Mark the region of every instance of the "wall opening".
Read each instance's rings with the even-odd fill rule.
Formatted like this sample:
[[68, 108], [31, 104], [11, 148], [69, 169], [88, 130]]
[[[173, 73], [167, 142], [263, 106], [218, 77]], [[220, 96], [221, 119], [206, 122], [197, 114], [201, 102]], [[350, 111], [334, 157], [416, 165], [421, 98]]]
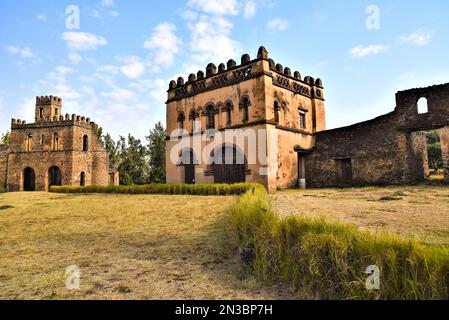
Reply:
[[184, 168], [184, 183], [189, 184], [195, 184], [195, 159], [194, 154], [192, 150], [184, 150], [182, 153], [181, 160], [181, 164]]
[[35, 191], [35, 173], [34, 169], [28, 167], [24, 169], [23, 177], [24, 175], [23, 186], [23, 190], [26, 191]]
[[85, 186], [86, 182], [85, 184], [85, 179], [86, 177], [85, 172], [81, 172], [80, 177], [80, 186]]
[[440, 181], [444, 180], [444, 176], [445, 172], [444, 170], [443, 155], [441, 141], [441, 130], [432, 130], [425, 133], [426, 135], [427, 151], [428, 161], [428, 165], [427, 176], [428, 180], [436, 181]]
[[337, 168], [337, 182], [342, 184], [346, 184], [351, 183], [353, 178], [352, 171], [352, 161], [349, 157], [345, 159], [338, 159], [336, 160]]
[[214, 151], [212, 168], [213, 168], [214, 179], [214, 183], [224, 183], [229, 184], [240, 183], [245, 182], [246, 178], [247, 161], [243, 153], [239, 149], [234, 146], [229, 146], [223, 145]]
[[89, 147], [88, 137], [89, 136], [85, 135], [83, 137], [83, 151], [86, 152], [87, 152]]
[[423, 97], [419, 99], [417, 103], [418, 113], [420, 114], [424, 114], [428, 113], [428, 102], [427, 98]]
[[48, 173], [48, 182], [49, 190], [51, 186], [61, 186], [62, 184], [62, 176], [61, 171], [58, 166], [53, 166], [49, 168]]

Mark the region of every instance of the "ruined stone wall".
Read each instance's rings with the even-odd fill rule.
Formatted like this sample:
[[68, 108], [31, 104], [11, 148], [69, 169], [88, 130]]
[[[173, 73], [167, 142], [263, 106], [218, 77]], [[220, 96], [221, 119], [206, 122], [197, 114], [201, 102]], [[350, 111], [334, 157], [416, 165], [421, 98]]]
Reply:
[[7, 145], [0, 145], [0, 187], [6, 190], [7, 184], [6, 186], [7, 178], [8, 158], [9, 150], [9, 146]]
[[[416, 181], [418, 173], [414, 173], [412, 178], [409, 164], [416, 162], [417, 158], [423, 159], [422, 148], [423, 137], [421, 135], [421, 143], [418, 141], [419, 137], [410, 133], [396, 130], [397, 116], [394, 112], [370, 121], [343, 128], [321, 132], [316, 135], [315, 152], [306, 157], [306, 175], [307, 185], [313, 187], [346, 185], [348, 181], [341, 181], [340, 162], [350, 160], [352, 178], [350, 184], [393, 184], [412, 183]], [[421, 166], [421, 174], [424, 174]]]
[[449, 183], [449, 125], [441, 129], [440, 134], [440, 139], [442, 152], [443, 164], [446, 174], [445, 178], [445, 182]]

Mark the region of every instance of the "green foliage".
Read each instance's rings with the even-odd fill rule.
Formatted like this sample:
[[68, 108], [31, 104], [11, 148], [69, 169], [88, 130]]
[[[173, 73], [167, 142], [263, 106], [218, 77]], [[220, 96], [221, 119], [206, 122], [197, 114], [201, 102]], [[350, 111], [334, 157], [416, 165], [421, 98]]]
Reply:
[[7, 131], [7, 132], [3, 134], [3, 132], [0, 138], [0, 144], [10, 144], [11, 142], [11, 135], [9, 131]]
[[108, 153], [110, 167], [113, 168], [118, 168], [121, 161], [120, 160], [120, 156], [118, 150], [118, 143], [116, 143], [110, 135], [108, 132], [107, 134], [103, 136], [103, 142], [106, 149]]
[[224, 184], [209, 185], [171, 184], [155, 184], [143, 185], [121, 186], [88, 186], [84, 187], [60, 186], [53, 186], [50, 188], [50, 192], [59, 193], [101, 193], [124, 194], [167, 194], [190, 195], [239, 195], [259, 186], [254, 184], [243, 183], [230, 185]]
[[[242, 246], [248, 248], [253, 248], [253, 259], [250, 263], [251, 270], [261, 279], [270, 283], [281, 281], [310, 297], [325, 299], [449, 299], [449, 248], [444, 246], [434, 246], [403, 240], [388, 234], [375, 235], [360, 231], [352, 226], [298, 217], [279, 218], [271, 209], [269, 199], [264, 188], [258, 187], [244, 195], [231, 207], [232, 219]], [[367, 290], [365, 284], [367, 277], [365, 270], [370, 264], [380, 267], [380, 290]]]
[[127, 140], [124, 137], [120, 136], [118, 144], [118, 150], [120, 157], [120, 163], [118, 168], [120, 177], [120, 183], [124, 185], [141, 185], [147, 182], [148, 170], [147, 154], [145, 146], [143, 146], [141, 140], [138, 139], [129, 134]]
[[165, 141], [166, 135], [165, 130], [162, 124], [159, 121], [155, 126], [153, 130], [150, 130], [150, 134], [146, 138], [148, 142], [149, 170], [148, 183], [165, 183]]
[[442, 151], [441, 147], [440, 138], [440, 134], [438, 130], [434, 130], [427, 133], [427, 139], [428, 159], [429, 167], [432, 169], [438, 169], [443, 167]]
[[1, 186], [0, 187], [0, 193], [5, 193], [5, 189]]

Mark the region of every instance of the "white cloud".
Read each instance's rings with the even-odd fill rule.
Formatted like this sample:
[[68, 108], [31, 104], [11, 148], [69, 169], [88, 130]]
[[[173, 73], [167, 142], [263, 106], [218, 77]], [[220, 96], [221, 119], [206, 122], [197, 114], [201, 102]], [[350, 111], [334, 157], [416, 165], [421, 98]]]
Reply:
[[284, 19], [280, 18], [275, 18], [277, 19], [270, 20], [267, 25], [268, 28], [272, 30], [279, 31], [283, 31], [287, 29], [289, 25], [288, 21]]
[[43, 21], [47, 21], [47, 17], [46, 15], [41, 13], [42, 14], [39, 14], [36, 16], [38, 20]]
[[33, 54], [30, 48], [21, 48], [14, 46], [7, 46], [6, 49], [9, 53], [17, 55], [21, 57], [22, 58], [29, 58], [33, 57]]
[[62, 34], [62, 38], [66, 43], [67, 47], [76, 51], [93, 50], [97, 49], [98, 47], [106, 45], [107, 43], [106, 39], [100, 36], [95, 35], [90, 33], [69, 31]]
[[129, 99], [134, 97], [134, 93], [132, 91], [125, 89], [120, 88], [116, 88], [112, 91], [108, 92], [101, 92], [100, 95], [106, 98], [117, 100]]
[[109, 14], [113, 17], [118, 17], [119, 16], [119, 12], [117, 11], [110, 11]]
[[114, 6], [114, 0], [102, 0], [101, 3], [101, 5], [107, 7]]
[[244, 10], [244, 18], [246, 19], [250, 19], [255, 15], [256, 9], [256, 4], [255, 2], [250, 0], [245, 3]]
[[188, 24], [188, 27], [191, 32], [191, 41], [190, 46], [193, 54], [193, 58], [198, 61], [206, 61], [225, 62], [231, 57], [236, 56], [238, 51], [238, 43], [230, 38], [230, 34], [233, 27], [232, 23], [225, 19], [220, 17], [216, 17], [202, 16], [197, 22]]
[[118, 74], [119, 68], [117, 66], [111, 65], [105, 65], [98, 67], [96, 71], [100, 73]]
[[82, 56], [78, 53], [70, 53], [68, 56], [69, 61], [74, 64], [78, 64], [79, 63], [83, 60]]
[[136, 56], [129, 56], [124, 58], [124, 60], [126, 64], [121, 67], [120, 70], [123, 74], [129, 78], [134, 79], [141, 77], [144, 73], [145, 71], [145, 67], [140, 58]]
[[162, 79], [146, 79], [141, 81], [130, 84], [130, 88], [135, 88], [143, 92], [147, 93], [153, 98], [158, 101], [163, 102], [166, 100], [167, 96], [166, 89], [167, 91], [167, 81]]
[[149, 49], [154, 51], [154, 57], [153, 61], [156, 65], [160, 66], [169, 67], [173, 65], [175, 57], [180, 51], [179, 47], [181, 43], [180, 39], [176, 36], [176, 27], [174, 24], [166, 23], [161, 23], [154, 28], [151, 36], [144, 44], [144, 48]]
[[17, 110], [17, 116], [21, 118], [19, 119], [25, 120], [30, 123], [34, 118], [35, 114], [34, 115], [35, 109], [35, 98], [25, 97], [27, 98], [21, 98], [21, 102]]
[[199, 9], [206, 13], [209, 13], [219, 15], [238, 15], [238, 9], [239, 5], [237, 0], [189, 0], [188, 3], [189, 6]]
[[73, 73], [73, 69], [69, 67], [64, 66], [60, 66], [55, 69], [56, 71], [57, 72], [61, 74], [65, 75]]
[[355, 47], [350, 50], [351, 56], [354, 58], [362, 58], [367, 56], [376, 55], [386, 51], [390, 48], [389, 47], [384, 45], [370, 45], [370, 46], [363, 47], [365, 46], [359, 46]]
[[432, 37], [432, 32], [428, 31], [424, 31], [420, 29], [420, 30], [417, 31], [407, 36], [400, 36], [399, 38], [402, 42], [407, 43], [411, 43], [413, 44], [422, 46], [427, 45]]

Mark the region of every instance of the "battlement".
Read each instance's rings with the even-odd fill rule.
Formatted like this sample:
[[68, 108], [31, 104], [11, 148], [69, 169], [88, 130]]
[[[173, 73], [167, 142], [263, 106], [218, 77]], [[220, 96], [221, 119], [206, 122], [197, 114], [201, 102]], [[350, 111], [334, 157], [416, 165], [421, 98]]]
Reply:
[[47, 117], [40, 119], [40, 121], [33, 123], [27, 124], [25, 120], [11, 118], [11, 124], [13, 129], [36, 127], [55, 126], [64, 126], [79, 125], [84, 127], [89, 126], [94, 130], [98, 129], [98, 125], [90, 120], [90, 118], [79, 115], [73, 114], [72, 115], [66, 114], [65, 116], [53, 117], [54, 118]]
[[[193, 73], [188, 76], [187, 81], [182, 77], [170, 82], [168, 91], [169, 95], [168, 102], [187, 97], [203, 92], [234, 84], [243, 81], [265, 75], [273, 77], [273, 83], [302, 95], [310, 97], [322, 98], [322, 94], [323, 84], [322, 80], [307, 76], [303, 80], [299, 71], [292, 72], [289, 67], [283, 67], [280, 63], [276, 64], [273, 59], [269, 59], [268, 52], [265, 47], [261, 46], [258, 51], [256, 59], [252, 60], [249, 54], [242, 55], [240, 65], [237, 65], [236, 61], [231, 59], [226, 64], [222, 63], [217, 67], [213, 62], [208, 64], [205, 71], [200, 70], [195, 74]], [[258, 64], [262, 61], [267, 61], [269, 64]]]
[[62, 104], [62, 99], [55, 96], [49, 95], [51, 96], [37, 96], [36, 99], [36, 105], [39, 106], [46, 106], [50, 104], [53, 105], [61, 106]]

